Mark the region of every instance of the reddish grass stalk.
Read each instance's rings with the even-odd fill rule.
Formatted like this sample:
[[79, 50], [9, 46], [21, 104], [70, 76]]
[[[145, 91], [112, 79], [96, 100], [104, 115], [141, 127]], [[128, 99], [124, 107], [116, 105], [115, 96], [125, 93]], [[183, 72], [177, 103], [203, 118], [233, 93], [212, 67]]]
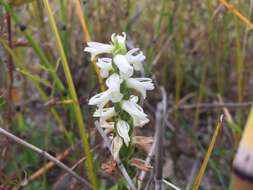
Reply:
[[[12, 119], [12, 104], [13, 96], [12, 98], [13, 81], [13, 71], [14, 67], [12, 57], [10, 54], [8, 57], [8, 66], [7, 64], [8, 70], [9, 81], [8, 84], [8, 100], [7, 117], [7, 121], [8, 125], [6, 126], [10, 126]], [[11, 22], [11, 18], [9, 14], [10, 13], [7, 13], [6, 18], [7, 22], [7, 26], [8, 38], [9, 48], [12, 49], [12, 37]]]

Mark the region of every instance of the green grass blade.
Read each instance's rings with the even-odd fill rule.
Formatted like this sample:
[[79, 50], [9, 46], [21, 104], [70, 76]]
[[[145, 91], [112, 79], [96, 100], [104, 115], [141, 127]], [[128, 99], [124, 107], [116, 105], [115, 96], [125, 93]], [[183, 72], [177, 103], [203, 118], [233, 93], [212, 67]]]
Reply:
[[33, 74], [23, 69], [19, 68], [18, 68], [15, 70], [21, 73], [31, 79], [44, 85], [48, 87], [52, 88], [52, 86], [49, 81], [46, 81], [48, 80], [42, 78], [37, 75], [33, 75]]
[[[52, 106], [50, 109], [51, 114], [54, 116], [54, 117], [56, 121], [60, 127], [68, 141], [71, 145], [73, 144], [73, 140], [72, 140], [70, 135], [65, 126], [61, 118], [57, 112]], [[13, 59], [15, 64], [20, 67], [24, 72], [26, 70], [21, 67], [23, 67], [20, 63], [20, 58], [16, 56], [12, 49], [9, 48], [9, 47], [4, 40], [0, 38], [0, 42], [7, 52], [11, 55]], [[34, 75], [33, 77], [29, 77], [30, 80], [39, 94], [43, 101], [46, 102], [48, 101], [48, 97], [44, 91], [41, 87], [39, 83], [35, 80], [34, 79]], [[0, 104], [1, 106], [1, 102], [0, 100]]]
[[88, 139], [88, 135], [86, 131], [84, 122], [80, 107], [78, 103], [77, 104], [78, 100], [71, 73], [69, 67], [67, 59], [64, 50], [60, 37], [56, 24], [55, 20], [53, 16], [51, 8], [48, 0], [43, 0], [49, 18], [49, 22], [55, 38], [56, 40], [57, 45], [60, 57], [61, 57], [62, 64], [65, 75], [67, 81], [69, 92], [71, 99], [76, 103], [73, 104], [76, 118], [76, 121], [79, 127], [80, 136], [82, 140], [83, 146], [84, 144], [84, 149], [87, 159], [87, 164], [86, 162], [87, 170], [87, 174], [89, 177], [91, 181], [92, 185], [92, 189], [95, 190], [97, 189], [97, 181], [94, 169], [91, 153]]
[[[23, 31], [22, 31], [27, 40], [31, 45], [34, 51], [40, 60], [42, 64], [48, 68], [49, 69], [49, 73], [51, 77], [60, 91], [64, 91], [64, 87], [61, 81], [55, 72], [52, 72], [53, 68], [52, 64], [50, 64], [48, 60], [37, 42], [33, 39], [32, 35], [26, 30], [25, 30]], [[3, 5], [6, 11], [10, 14], [16, 25], [20, 25], [22, 23], [20, 19], [10, 5], [4, 0], [0, 0], [0, 5]]]

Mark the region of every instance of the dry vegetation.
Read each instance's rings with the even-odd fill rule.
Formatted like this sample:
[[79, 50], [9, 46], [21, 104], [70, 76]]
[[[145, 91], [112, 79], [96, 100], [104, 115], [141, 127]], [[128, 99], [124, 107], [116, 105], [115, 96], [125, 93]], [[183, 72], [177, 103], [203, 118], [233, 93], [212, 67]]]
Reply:
[[[93, 0], [81, 1], [83, 14], [88, 30], [84, 30], [80, 22], [82, 16], [77, 14], [76, 1], [54, 0], [50, 3], [70, 70], [72, 75], [82, 114], [82, 119], [89, 137], [89, 142], [95, 169], [101, 189], [125, 189], [120, 186], [124, 179], [112, 161], [109, 152], [105, 149], [103, 140], [97, 131], [92, 117], [93, 109], [87, 104], [90, 97], [100, 91], [101, 87], [91, 62], [89, 54], [83, 52], [87, 38], [100, 42], [108, 42], [112, 33], [127, 32], [127, 44], [129, 48], [140, 47], [146, 56], [144, 75], [152, 77], [156, 84], [156, 89], [150, 92], [144, 103], [144, 110], [149, 115], [151, 122], [143, 128], [135, 131], [136, 135], [154, 137], [156, 122], [157, 103], [161, 101], [163, 95], [158, 87], [164, 87], [167, 99], [167, 111], [163, 118], [165, 122], [163, 161], [164, 161], [163, 178], [183, 189], [190, 189], [198, 172], [221, 114], [224, 113], [224, 120], [201, 184], [202, 190], [225, 189], [229, 187], [232, 161], [239, 142], [251, 103], [253, 79], [252, 70], [252, 46], [253, 40], [250, 28], [216, 0], [196, 0], [192, 1], [184, 0], [142, 0], [138, 1], [130, 0]], [[59, 41], [57, 41], [51, 27], [48, 12], [41, 0], [36, 0], [31, 3], [13, 6], [9, 18], [6, 9], [6, 0], [0, 0], [0, 127], [6, 129], [17, 136], [55, 156], [60, 155], [64, 163], [70, 167], [77, 164], [74, 171], [84, 178], [88, 180], [83, 163], [77, 162], [85, 156], [78, 131], [82, 125], [76, 116], [77, 112], [69, 86], [68, 77], [63, 67], [63, 58], [58, 49]], [[26, 179], [31, 180], [21, 189], [30, 190], [49, 189], [60, 190], [69, 189], [77, 190], [82, 188], [78, 180], [56, 166], [51, 166], [48, 171], [44, 171], [47, 159], [5, 137], [0, 136], [0, 190], [16, 188]], [[252, 1], [231, 0], [230, 2], [248, 19], [252, 19]], [[135, 157], [145, 160], [151, 147], [141, 144], [135, 151]], [[152, 180], [155, 172], [151, 169], [144, 180], [147, 189], [155, 189]], [[41, 174], [34, 173], [41, 168]], [[155, 166], [154, 158], [150, 165]]]

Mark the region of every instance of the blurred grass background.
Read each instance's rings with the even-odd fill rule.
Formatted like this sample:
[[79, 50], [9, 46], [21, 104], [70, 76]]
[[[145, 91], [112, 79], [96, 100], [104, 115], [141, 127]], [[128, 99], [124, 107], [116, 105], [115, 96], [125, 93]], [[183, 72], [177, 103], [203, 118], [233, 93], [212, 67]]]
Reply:
[[[168, 119], [175, 130], [166, 130], [165, 174], [168, 179], [181, 187], [188, 187], [192, 182], [190, 177], [196, 175], [193, 166], [203, 157], [220, 114], [224, 111], [224, 106], [216, 106], [222, 102], [231, 104], [225, 107], [232, 119], [227, 119], [223, 130], [218, 138], [214, 152], [202, 183], [204, 189], [226, 189], [229, 183], [231, 164], [248, 111], [252, 95], [251, 88], [253, 84], [252, 71], [252, 35], [249, 29], [217, 1], [209, 0], [196, 0], [192, 1], [182, 0], [173, 1], [169, 0], [142, 0], [138, 1], [128, 0], [118, 0], [108, 1], [98, 0], [90, 1], [81, 1], [83, 14], [89, 31], [91, 40], [101, 42], [108, 42], [112, 33], [119, 33], [126, 32], [128, 39], [128, 47], [138, 47], [146, 54], [145, 71], [146, 76], [155, 76], [158, 84], [165, 87], [169, 101], [169, 107]], [[36, 0], [31, 3], [25, 3], [21, 5], [12, 4], [16, 16], [11, 16], [12, 47], [9, 46], [5, 7], [0, 6], [0, 125], [8, 127], [19, 136], [31, 143], [52, 153], [57, 154], [62, 152], [79, 139], [78, 130], [70, 94], [68, 90], [63, 68], [57, 48], [57, 43], [51, 30], [47, 13], [41, 0]], [[88, 54], [82, 52], [86, 44], [82, 27], [78, 18], [75, 1], [54, 0], [50, 2], [70, 69], [85, 122], [89, 135], [94, 133], [92, 110], [87, 105], [87, 99], [100, 90], [99, 84]], [[0, 184], [6, 187], [16, 186], [26, 175], [30, 175], [42, 166], [45, 161], [29, 151], [0, 138]], [[23, 189], [52, 189], [63, 172], [56, 168], [29, 184]], [[154, 110], [159, 99], [158, 91], [149, 92], [146, 109], [151, 118], [151, 123], [140, 132], [149, 136], [154, 136]], [[252, 1], [231, 0], [230, 2], [246, 17], [252, 21]], [[10, 61], [9, 54], [12, 57], [14, 68], [13, 72], [14, 78], [11, 91], [12, 101], [8, 100], [10, 82], [8, 69]], [[70, 165], [74, 164], [82, 154], [82, 149], [78, 148], [65, 160]], [[98, 172], [101, 164], [101, 154], [107, 154], [101, 150], [93, 154], [93, 159]], [[91, 141], [91, 149], [99, 140], [92, 136]], [[113, 184], [109, 182], [104, 182], [105, 189]], [[78, 172], [84, 174], [83, 167], [79, 167]], [[11, 116], [8, 110], [11, 106]]]

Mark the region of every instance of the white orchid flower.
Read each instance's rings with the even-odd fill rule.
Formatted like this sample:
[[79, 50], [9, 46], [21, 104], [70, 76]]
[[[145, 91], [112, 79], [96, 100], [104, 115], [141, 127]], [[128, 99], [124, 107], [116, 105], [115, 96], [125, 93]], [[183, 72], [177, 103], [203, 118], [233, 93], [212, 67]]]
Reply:
[[120, 93], [120, 85], [123, 81], [118, 74], [115, 73], [113, 74], [106, 80], [106, 84], [109, 89], [110, 93], [110, 100], [115, 103], [115, 102], [119, 102], [123, 98], [123, 94]]
[[90, 105], [97, 105], [97, 106], [99, 109], [100, 110], [109, 102], [111, 95], [111, 93], [109, 89], [105, 91], [95, 95], [92, 97], [90, 99], [88, 103]]
[[125, 79], [131, 77], [133, 74], [133, 67], [130, 65], [125, 57], [126, 56], [120, 55], [116, 55], [114, 58], [114, 62], [115, 64], [118, 68], [120, 72], [120, 75], [123, 76], [121, 77]]
[[108, 108], [98, 109], [94, 112], [93, 117], [99, 117], [101, 122], [101, 124], [111, 118], [116, 115], [116, 113], [114, 107], [112, 107]]
[[116, 126], [118, 134], [122, 139], [123, 137], [123, 140], [126, 146], [128, 146], [130, 141], [129, 133], [130, 127], [126, 121], [122, 120], [118, 120]]
[[118, 45], [119, 45], [121, 49], [122, 48], [126, 49], [126, 44], [125, 46], [126, 38], [126, 33], [124, 32], [123, 31], [122, 35], [116, 35], [114, 32], [111, 36], [111, 40], [113, 43], [113, 44], [117, 46]]
[[122, 109], [126, 111], [133, 119], [133, 125], [136, 126], [142, 127], [143, 126], [147, 123], [149, 122], [149, 120], [141, 107], [141, 106], [136, 103], [136, 99], [133, 95], [131, 99], [130, 97], [130, 100], [123, 100], [122, 103]]
[[112, 53], [114, 46], [109, 44], [107, 44], [96, 42], [88, 42], [88, 48], [87, 46], [84, 50], [85, 52], [89, 52], [91, 55], [91, 59], [94, 59], [97, 55], [105, 53]]
[[127, 60], [134, 68], [134, 70], [139, 71], [143, 70], [143, 61], [144, 61], [146, 57], [144, 56], [142, 51], [141, 51], [137, 54], [135, 53], [139, 51], [139, 48], [135, 48], [127, 52], [127, 54], [125, 56]]
[[113, 157], [114, 161], [115, 160], [119, 159], [119, 152], [123, 144], [123, 141], [121, 137], [117, 136], [113, 138], [111, 145], [111, 150]]
[[102, 78], [107, 78], [109, 74], [109, 72], [113, 69], [112, 66], [112, 59], [110, 58], [99, 58], [97, 62], [98, 63], [96, 63], [100, 70], [100, 74]]
[[128, 78], [127, 80], [126, 78], [126, 83], [127, 87], [132, 88], [140, 92], [145, 100], [146, 97], [146, 91], [149, 90], [153, 90], [154, 88], [154, 84], [152, 83], [152, 79], [148, 78]]
[[107, 134], [112, 132], [114, 129], [114, 122], [107, 122], [107, 120], [112, 118], [112, 117], [116, 115], [116, 113], [114, 107], [109, 107], [111, 108], [105, 108], [96, 110], [93, 115], [93, 117], [97, 117], [100, 118], [100, 123], [101, 127], [105, 129], [105, 133]]
[[106, 80], [106, 84], [108, 88], [109, 89], [105, 91], [96, 95], [91, 98], [90, 99], [88, 104], [91, 105], [97, 105], [99, 109], [102, 109], [110, 100], [115, 103], [115, 102], [120, 102], [123, 96], [120, 92], [120, 85], [122, 82], [122, 80], [119, 75], [115, 74], [113, 74]]

